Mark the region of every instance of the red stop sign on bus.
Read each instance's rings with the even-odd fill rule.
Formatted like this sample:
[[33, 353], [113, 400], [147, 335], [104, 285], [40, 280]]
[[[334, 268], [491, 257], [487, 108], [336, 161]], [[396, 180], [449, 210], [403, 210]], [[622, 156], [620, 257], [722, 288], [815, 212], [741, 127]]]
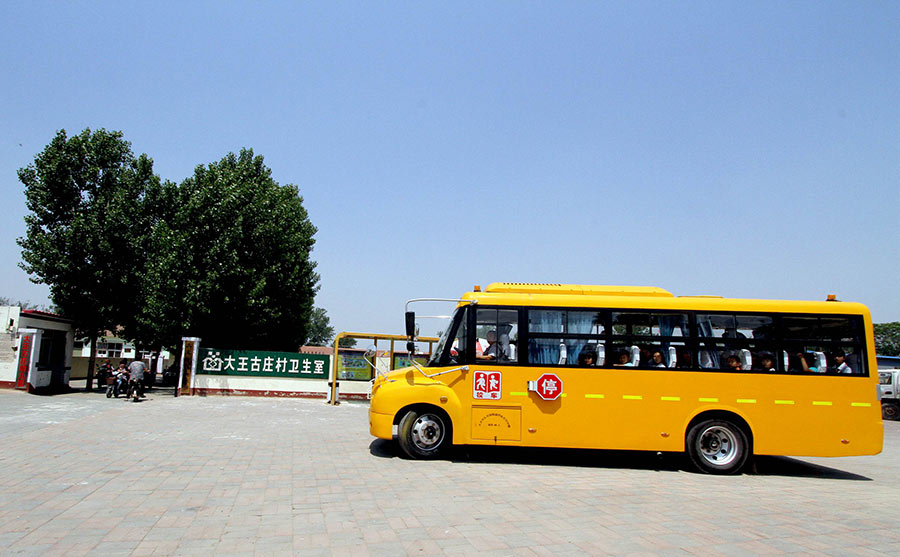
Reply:
[[547, 373], [540, 376], [536, 382], [536, 393], [543, 399], [549, 401], [555, 400], [561, 396], [563, 389], [562, 381], [556, 375], [551, 373]]

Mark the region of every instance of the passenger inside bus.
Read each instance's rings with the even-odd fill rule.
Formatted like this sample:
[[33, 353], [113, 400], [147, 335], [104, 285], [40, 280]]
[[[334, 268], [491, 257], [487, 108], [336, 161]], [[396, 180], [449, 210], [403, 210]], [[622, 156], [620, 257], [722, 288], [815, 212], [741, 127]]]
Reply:
[[810, 352], [806, 353], [799, 352], [796, 355], [797, 358], [802, 371], [809, 372], [818, 373], [819, 369], [816, 365], [816, 358], [814, 354]]
[[677, 369], [693, 369], [693, 364], [692, 353], [688, 350], [683, 350], [678, 357], [677, 362]]
[[775, 365], [774, 356], [768, 353], [761, 353], [760, 356], [762, 370], [768, 372], [776, 372]]
[[729, 371], [741, 371], [741, 363], [739, 358], [735, 355], [731, 355], [727, 357], [726, 364], [726, 369]]
[[652, 353], [652, 358], [651, 367], [661, 368], [665, 368], [666, 366], [662, 352], [659, 350], [654, 350]]
[[832, 367], [832, 372], [840, 374], [852, 374], [853, 372], [852, 368], [847, 364], [846, 359], [846, 354], [841, 350], [837, 350], [832, 353], [832, 357], [834, 361], [834, 365]]
[[592, 367], [596, 365], [596, 353], [591, 346], [586, 346], [579, 355], [578, 360], [578, 365], [583, 366], [588, 366]]
[[497, 334], [495, 330], [491, 330], [487, 332], [486, 337], [488, 344], [488, 348], [484, 349], [481, 355], [477, 355], [476, 358], [482, 360], [501, 360], [503, 355], [500, 345], [497, 342]]
[[613, 365], [619, 367], [625, 367], [630, 365], [630, 356], [628, 350], [621, 350], [618, 355], [618, 362]]

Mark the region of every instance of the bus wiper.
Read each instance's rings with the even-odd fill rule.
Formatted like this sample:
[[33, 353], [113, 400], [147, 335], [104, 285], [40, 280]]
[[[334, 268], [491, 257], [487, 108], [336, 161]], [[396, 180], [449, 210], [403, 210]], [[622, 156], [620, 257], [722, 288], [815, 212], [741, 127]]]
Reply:
[[431, 378], [445, 374], [457, 371], [464, 371], [464, 372], [469, 370], [469, 366], [465, 365], [440, 372], [433, 374], [427, 374], [424, 369], [419, 366], [417, 362], [413, 359], [411, 359], [411, 363], [421, 374], [427, 378]]

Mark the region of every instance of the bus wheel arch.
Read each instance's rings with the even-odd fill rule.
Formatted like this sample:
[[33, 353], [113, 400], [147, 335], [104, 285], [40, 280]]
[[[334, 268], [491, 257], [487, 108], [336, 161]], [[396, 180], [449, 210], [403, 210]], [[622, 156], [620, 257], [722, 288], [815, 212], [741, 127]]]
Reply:
[[404, 454], [411, 459], [433, 459], [442, 456], [452, 444], [453, 425], [449, 415], [444, 409], [430, 404], [414, 404], [403, 408], [395, 415], [394, 423], [398, 425], [398, 430], [397, 434], [399, 446]]
[[702, 473], [719, 474], [737, 474], [744, 468], [753, 453], [753, 433], [747, 421], [737, 413], [724, 410], [711, 410], [698, 413], [685, 428], [685, 451], [694, 467]]

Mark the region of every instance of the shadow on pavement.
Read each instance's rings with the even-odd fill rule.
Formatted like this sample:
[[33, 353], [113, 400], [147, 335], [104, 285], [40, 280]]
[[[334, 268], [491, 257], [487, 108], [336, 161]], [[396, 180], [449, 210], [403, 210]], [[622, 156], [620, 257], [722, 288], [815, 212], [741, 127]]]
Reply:
[[[458, 462], [566, 466], [605, 468], [625, 468], [676, 471], [682, 468], [682, 455], [678, 453], [660, 453], [645, 451], [625, 451], [520, 447], [466, 446], [453, 447], [444, 460]], [[370, 442], [370, 453], [374, 456], [385, 458], [406, 458], [395, 442], [379, 439]]]
[[874, 481], [870, 478], [849, 472], [788, 457], [776, 456], [756, 456], [755, 461], [755, 475], [766, 476], [806, 477], [843, 480], [864, 481]]
[[[86, 380], [71, 380], [69, 388], [63, 391], [45, 393], [49, 395], [58, 394], [66, 394], [79, 393], [87, 396], [100, 397], [106, 398], [106, 385], [102, 385], [94, 384], [93, 389], [89, 391], [86, 388]], [[175, 387], [157, 383], [150, 388], [145, 388], [144, 394], [149, 398], [153, 398], [174, 397]], [[124, 399], [124, 394], [120, 394], [118, 398]]]
[[[659, 453], [648, 451], [597, 450], [518, 447], [461, 446], [454, 447], [444, 460], [455, 462], [465, 462], [585, 467], [594, 468], [695, 472], [683, 453]], [[757, 456], [745, 472], [749, 475], [768, 476], [804, 477], [840, 480], [873, 481], [868, 477], [788, 457]], [[378, 439], [370, 443], [370, 454], [382, 458], [406, 458], [396, 442]]]

